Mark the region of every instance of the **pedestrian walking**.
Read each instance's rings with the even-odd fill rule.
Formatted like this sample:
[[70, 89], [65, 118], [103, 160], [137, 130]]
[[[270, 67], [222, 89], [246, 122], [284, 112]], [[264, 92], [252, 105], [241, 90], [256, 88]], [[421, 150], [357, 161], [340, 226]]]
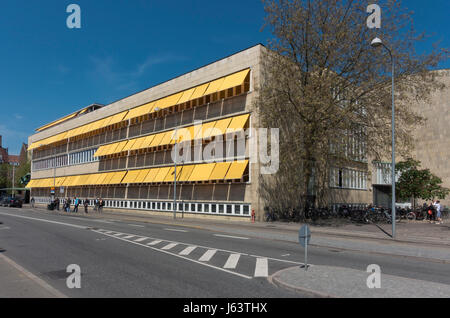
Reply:
[[99, 207], [99, 212], [100, 214], [103, 210], [103, 207], [105, 204], [104, 200], [101, 198], [99, 200], [99, 204], [98, 209]]
[[436, 209], [436, 220], [437, 218], [436, 224], [443, 224], [441, 216], [441, 208], [440, 201], [436, 201], [435, 207]]
[[35, 200], [33, 196], [30, 201], [32, 209], [33, 208], [35, 207]]
[[435, 222], [436, 213], [435, 202], [433, 201], [428, 208], [429, 223], [431, 223]]
[[96, 198], [94, 202], [94, 211], [98, 211], [99, 199], [100, 198]]
[[78, 212], [79, 200], [78, 198], [74, 197], [74, 208], [73, 212], [77, 213]]
[[71, 199], [69, 198], [67, 198], [66, 201], [66, 212], [70, 212]]
[[59, 211], [60, 209], [60, 199], [58, 198], [56, 198], [55, 201], [56, 210]]
[[88, 214], [88, 210], [89, 202], [87, 198], [84, 200], [84, 205], [85, 213]]

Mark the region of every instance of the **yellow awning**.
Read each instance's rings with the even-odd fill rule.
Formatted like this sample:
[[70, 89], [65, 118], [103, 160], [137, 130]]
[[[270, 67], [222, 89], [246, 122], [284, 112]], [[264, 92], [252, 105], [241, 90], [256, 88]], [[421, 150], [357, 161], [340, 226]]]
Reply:
[[[174, 182], [174, 171], [175, 171], [174, 167], [171, 167], [166, 176], [164, 180], [164, 182]], [[180, 171], [180, 167], [177, 167], [177, 175]], [[177, 181], [179, 178], [179, 176], [177, 176]]]
[[127, 172], [126, 171], [122, 171], [120, 172], [115, 172], [113, 176], [110, 181], [110, 184], [120, 184], [122, 180]]
[[223, 78], [220, 78], [211, 82], [208, 88], [205, 92], [204, 95], [207, 95], [215, 93], [219, 91], [219, 89], [222, 85], [225, 79], [225, 77], [221, 77]]
[[135, 143], [133, 145], [130, 149], [131, 150], [137, 150], [142, 148], [142, 145], [146, 138], [147, 137], [143, 137], [135, 139]]
[[174, 94], [161, 99], [156, 102], [155, 107], [156, 108], [157, 107], [161, 109], [163, 109], [176, 105], [182, 96], [183, 94], [183, 92], [179, 92], [181, 93]]
[[165, 145], [172, 144], [176, 141], [172, 139], [173, 135], [175, 138], [174, 133], [174, 132], [173, 130], [165, 133], [164, 134], [159, 145]]
[[190, 98], [190, 100], [193, 100], [204, 96], [205, 92], [207, 89], [209, 85], [209, 83], [207, 83], [196, 87], [195, 91], [194, 92]]
[[127, 151], [131, 149], [136, 141], [136, 139], [131, 139], [130, 141], [129, 139], [127, 143], [122, 150], [123, 151]]
[[123, 118], [128, 114], [128, 111], [125, 111], [118, 114], [114, 115], [113, 115], [108, 125], [112, 125], [120, 122], [126, 119]]
[[187, 166], [182, 166], [181, 174], [179, 179], [177, 178], [180, 181], [188, 181], [195, 167], [195, 165], [189, 165]]
[[213, 129], [217, 121], [213, 121], [202, 125], [202, 129], [201, 134], [200, 134], [195, 138], [202, 139], [206, 139], [210, 137], [213, 131]]
[[99, 157], [104, 155], [105, 151], [105, 150], [109, 148], [109, 145], [103, 145], [105, 146], [100, 146], [94, 154], [94, 157]]
[[35, 179], [31, 179], [33, 180], [30, 180], [26, 186], [26, 188], [31, 188], [35, 187], [36, 183], [37, 185], [37, 180]]
[[160, 145], [161, 141], [165, 134], [166, 133], [159, 133], [157, 134], [156, 134], [150, 145], [150, 147], [155, 147]]
[[119, 153], [123, 151], [123, 149], [127, 143], [128, 142], [126, 139], [125, 141], [121, 141], [117, 146], [117, 147], [114, 151], [114, 153]]
[[221, 163], [217, 163], [209, 178], [209, 180], [223, 180], [225, 177], [228, 171], [230, 166], [231, 166], [231, 162], [219, 162]]
[[139, 173], [136, 178], [134, 182], [135, 183], [144, 183], [144, 179], [145, 180], [148, 173], [149, 173], [150, 169], [142, 169], [144, 170], [139, 170]]
[[139, 170], [129, 170], [126, 175], [121, 182], [121, 184], [134, 183], [135, 179], [136, 179], [140, 172]]
[[107, 175], [107, 173], [98, 173], [100, 174], [96, 174], [94, 181], [94, 184], [92, 185], [100, 185], [104, 184], [104, 180], [106, 179]]
[[103, 185], [107, 185], [111, 183], [110, 182], [115, 173], [113, 172], [109, 172], [111, 173], [106, 173], [105, 179], [104, 179], [102, 183]]
[[226, 179], [241, 179], [248, 165], [248, 160], [244, 160], [246, 161], [233, 161], [225, 178]]
[[244, 114], [246, 115], [236, 116], [238, 117], [233, 117], [227, 129], [227, 132], [237, 131], [239, 130], [243, 130], [248, 121], [250, 116], [249, 114]]
[[158, 173], [160, 169], [161, 168], [152, 168], [154, 169], [150, 169], [146, 177], [143, 182], [144, 183], [152, 183]]
[[208, 164], [203, 164], [195, 165], [195, 167], [190, 177], [189, 176], [189, 181], [205, 181], [209, 180], [209, 178], [216, 164], [217, 163], [212, 163]]
[[218, 91], [220, 91], [235, 87], [235, 86], [239, 86], [243, 84], [245, 79], [249, 73], [251, 69], [247, 69], [227, 76], [222, 84], [219, 88]]
[[224, 119], [217, 121], [212, 131], [210, 137], [221, 135], [225, 134], [226, 130], [228, 127], [231, 121], [231, 118], [226, 118], [228, 119]]
[[151, 135], [146, 137], [145, 138], [141, 146], [141, 148], [149, 148], [152, 142], [155, 137], [155, 135]]
[[128, 113], [124, 118], [123, 120], [127, 120], [133, 118], [134, 118], [148, 114], [151, 110], [153, 105], [153, 103], [149, 103], [144, 105], [131, 109]]
[[178, 104], [181, 104], [191, 100], [191, 97], [195, 90], [195, 88], [191, 88], [183, 92], [183, 94], [180, 99], [179, 98]]
[[170, 167], [163, 167], [165, 168], [160, 168], [157, 175], [155, 177], [153, 181], [155, 183], [164, 182], [165, 179], [170, 169]]
[[55, 183], [56, 186], [58, 187], [62, 186], [63, 183], [66, 178], [67, 177], [58, 177], [60, 178], [56, 178]]

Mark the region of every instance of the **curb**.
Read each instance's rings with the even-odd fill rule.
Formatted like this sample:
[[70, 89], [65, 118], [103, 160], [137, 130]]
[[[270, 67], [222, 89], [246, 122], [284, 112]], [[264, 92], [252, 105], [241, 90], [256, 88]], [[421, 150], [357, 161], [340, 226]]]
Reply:
[[277, 287], [282, 288], [298, 293], [305, 293], [310, 295], [314, 297], [325, 298], [340, 298], [340, 297], [320, 292], [306, 288], [291, 285], [291, 284], [284, 282], [277, 278], [277, 274], [278, 275], [282, 273], [293, 269], [298, 267], [291, 267], [279, 271], [275, 273], [268, 277], [269, 282]]

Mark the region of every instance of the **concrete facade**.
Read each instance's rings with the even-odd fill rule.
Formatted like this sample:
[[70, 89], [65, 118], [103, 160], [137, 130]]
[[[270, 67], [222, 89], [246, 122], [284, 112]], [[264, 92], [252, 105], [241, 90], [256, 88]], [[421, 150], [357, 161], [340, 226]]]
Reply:
[[[164, 118], [135, 123], [132, 119], [111, 131], [107, 131], [97, 136], [86, 137], [86, 141], [75, 140], [33, 150], [32, 163], [61, 156], [67, 156], [74, 152], [99, 147], [110, 142], [144, 136], [150, 133], [165, 132], [175, 128], [174, 119], [178, 123], [178, 127], [192, 124], [192, 120], [201, 120], [218, 119], [250, 113], [250, 127], [258, 127], [258, 121], [252, 109], [255, 85], [259, 82], [261, 51], [265, 49], [262, 45], [258, 45], [138, 93], [112, 103], [89, 113], [71, 119], [45, 129], [29, 137], [28, 144], [37, 143], [41, 140], [104, 118], [126, 111], [153, 101], [249, 68], [250, 72], [250, 85], [248, 91], [238, 95], [222, 99], [182, 111], [183, 114], [166, 114]], [[177, 199], [187, 207], [184, 211], [209, 210], [210, 214], [221, 214], [225, 217], [236, 216], [250, 218], [252, 208], [257, 214], [261, 210], [259, 204], [257, 175], [259, 170], [259, 163], [249, 165], [249, 178], [243, 182], [231, 182], [207, 184], [177, 184]], [[150, 211], [155, 209], [164, 213], [163, 205], [169, 212], [170, 203], [173, 198], [173, 184], [149, 185], [130, 185], [103, 187], [68, 187], [61, 195], [56, 188], [56, 195], [60, 197], [76, 197], [92, 199], [99, 197], [103, 197], [112, 208], [133, 208]], [[123, 157], [102, 158], [92, 162], [45, 169], [35, 169], [32, 164], [32, 179], [54, 178], [103, 172], [174, 165], [169, 157], [170, 149], [149, 154], [139, 152]], [[32, 196], [37, 197], [37, 202], [45, 203], [49, 200], [50, 188], [32, 188]], [[250, 151], [248, 144], [245, 151], [245, 158], [249, 159]], [[147, 129], [150, 123], [155, 126], [153, 130]], [[186, 122], [183, 118], [190, 118]]]
[[[414, 135], [416, 141], [415, 148], [413, 152], [413, 158], [421, 162], [421, 169], [430, 169], [431, 172], [442, 179], [444, 187], [450, 188], [450, 93], [450, 70], [441, 70], [437, 72], [439, 81], [443, 82], [447, 87], [443, 90], [439, 90], [432, 93], [431, 101], [428, 103], [418, 103], [411, 106], [423, 117], [427, 119], [425, 125], [415, 130]], [[450, 206], [450, 199], [448, 196], [446, 200], [441, 200], [441, 205]]]

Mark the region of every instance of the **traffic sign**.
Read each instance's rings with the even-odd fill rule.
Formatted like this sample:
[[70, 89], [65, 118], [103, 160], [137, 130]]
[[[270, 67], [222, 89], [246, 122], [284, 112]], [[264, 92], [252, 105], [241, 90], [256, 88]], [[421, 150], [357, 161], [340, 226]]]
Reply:
[[311, 233], [309, 228], [308, 225], [304, 225], [299, 231], [299, 242], [302, 246], [304, 248], [307, 243], [308, 245], [311, 238]]

